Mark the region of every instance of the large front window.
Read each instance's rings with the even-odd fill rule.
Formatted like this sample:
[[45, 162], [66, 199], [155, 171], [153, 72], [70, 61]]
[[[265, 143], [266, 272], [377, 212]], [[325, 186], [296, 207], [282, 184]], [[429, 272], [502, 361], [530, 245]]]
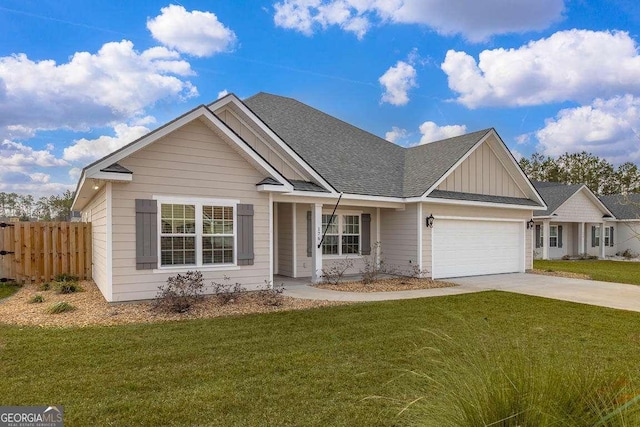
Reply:
[[197, 203], [161, 203], [160, 214], [160, 255], [161, 266], [202, 266], [234, 263], [235, 227], [235, 221], [234, 216], [235, 206], [220, 205], [213, 203], [199, 202]]
[[360, 250], [360, 215], [338, 215], [322, 214], [322, 230], [326, 232], [322, 245], [322, 251], [323, 255], [342, 255], [359, 254]]
[[558, 226], [552, 225], [550, 227], [549, 246], [552, 247], [558, 247]]

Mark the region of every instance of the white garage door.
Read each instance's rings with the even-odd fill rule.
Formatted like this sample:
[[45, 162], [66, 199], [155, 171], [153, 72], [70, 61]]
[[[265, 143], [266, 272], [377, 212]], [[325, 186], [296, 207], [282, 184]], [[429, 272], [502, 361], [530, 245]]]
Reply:
[[524, 224], [519, 222], [469, 220], [456, 220], [436, 219], [432, 232], [433, 240], [433, 278], [441, 278], [516, 272], [524, 272]]

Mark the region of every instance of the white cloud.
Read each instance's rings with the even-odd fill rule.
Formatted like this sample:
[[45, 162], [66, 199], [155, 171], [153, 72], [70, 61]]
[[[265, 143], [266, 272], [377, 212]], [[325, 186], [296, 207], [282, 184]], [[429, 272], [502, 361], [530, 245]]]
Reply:
[[539, 142], [538, 150], [546, 155], [558, 156], [567, 152], [579, 152], [584, 150], [605, 158], [614, 163], [618, 164], [627, 161], [640, 162], [640, 97], [625, 95], [606, 100], [598, 99], [589, 105], [561, 110], [554, 119], [547, 120], [545, 127], [536, 132], [536, 137]]
[[555, 32], [548, 38], [530, 42], [517, 49], [501, 49], [486, 50], [480, 53], [478, 62], [468, 53], [449, 50], [441, 67], [448, 76], [449, 87], [459, 94], [457, 101], [470, 108], [485, 106], [516, 106], [537, 105], [554, 102], [575, 101], [585, 104], [597, 97], [607, 98], [624, 93], [640, 94], [640, 59], [637, 43], [625, 32], [574, 30]]
[[3, 140], [0, 144], [0, 165], [3, 169], [31, 167], [45, 167], [66, 166], [68, 163], [62, 159], [57, 158], [48, 150], [36, 150], [24, 144], [8, 140]]
[[380, 102], [386, 102], [398, 106], [405, 105], [409, 102], [408, 91], [417, 86], [416, 81], [416, 69], [410, 64], [403, 61], [398, 61], [395, 66], [390, 67], [379, 79], [380, 84], [385, 88]]
[[531, 136], [530, 134], [521, 134], [515, 138], [518, 145], [523, 145], [529, 143]]
[[81, 52], [75, 53], [67, 63], [59, 64], [52, 60], [33, 61], [24, 54], [0, 57], [0, 118], [0, 128], [3, 134], [17, 129], [23, 134], [32, 134], [36, 130], [48, 130], [66, 128], [78, 130], [124, 120], [142, 114], [146, 108], [163, 99], [182, 99], [197, 95], [197, 89], [183, 77], [193, 74], [189, 64], [180, 58], [178, 53], [162, 47], [156, 47], [140, 52], [135, 51], [131, 41], [105, 43], [97, 53]]
[[487, 0], [483, 1], [465, 0], [453, 2], [446, 0], [282, 0], [274, 4], [275, 13], [274, 21], [277, 26], [298, 31], [311, 36], [317, 28], [324, 28], [334, 25], [353, 33], [359, 38], [363, 37], [372, 25], [388, 23], [425, 25], [444, 35], [462, 34], [466, 38], [472, 41], [482, 41], [496, 34], [516, 33], [547, 28], [553, 22], [561, 19], [564, 8], [564, 0]]
[[229, 94], [229, 92], [225, 89], [223, 90], [218, 92], [217, 97], [217, 99], [223, 98], [225, 96]]
[[438, 126], [435, 122], [427, 121], [420, 125], [419, 130], [422, 135], [419, 143], [420, 145], [461, 135], [466, 134], [466, 125], [452, 125]]
[[400, 127], [393, 126], [391, 130], [385, 133], [385, 139], [390, 142], [394, 143], [398, 143], [400, 140], [405, 139], [408, 135], [408, 133], [406, 129], [398, 128]]
[[84, 138], [74, 141], [74, 144], [64, 149], [63, 158], [68, 161], [75, 162], [89, 162], [105, 156], [110, 153], [148, 133], [149, 129], [143, 126], [132, 126], [123, 123], [113, 126], [115, 136], [101, 136], [95, 139], [88, 139]]
[[518, 151], [513, 149], [511, 151], [510, 149], [512, 156], [513, 154], [514, 159], [519, 162], [524, 156]]
[[184, 53], [199, 57], [204, 57], [231, 50], [236, 41], [236, 36], [234, 32], [222, 24], [214, 13], [195, 10], [190, 12], [182, 6], [170, 5], [161, 9], [161, 14], [147, 21], [147, 26], [153, 37], [164, 45]]
[[77, 167], [74, 167], [70, 169], [68, 173], [70, 178], [75, 181], [77, 181], [80, 176], [82, 172], [82, 169]]

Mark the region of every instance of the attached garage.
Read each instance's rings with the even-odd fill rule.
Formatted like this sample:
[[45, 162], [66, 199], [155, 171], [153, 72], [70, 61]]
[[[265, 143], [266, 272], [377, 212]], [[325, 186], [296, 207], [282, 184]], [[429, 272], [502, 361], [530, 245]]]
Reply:
[[441, 278], [519, 272], [524, 272], [525, 255], [524, 250], [524, 225], [522, 221], [451, 219], [436, 219], [432, 232], [432, 249], [433, 259], [432, 274], [433, 278]]

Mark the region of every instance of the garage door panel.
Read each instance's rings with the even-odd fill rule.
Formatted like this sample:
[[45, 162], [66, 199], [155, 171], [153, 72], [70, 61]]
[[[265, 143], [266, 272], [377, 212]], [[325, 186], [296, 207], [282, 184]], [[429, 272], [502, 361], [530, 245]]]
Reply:
[[449, 220], [441, 219], [436, 221], [433, 232], [433, 277], [438, 278], [514, 272], [523, 271], [524, 259], [524, 236], [523, 225], [519, 222], [468, 220]]

